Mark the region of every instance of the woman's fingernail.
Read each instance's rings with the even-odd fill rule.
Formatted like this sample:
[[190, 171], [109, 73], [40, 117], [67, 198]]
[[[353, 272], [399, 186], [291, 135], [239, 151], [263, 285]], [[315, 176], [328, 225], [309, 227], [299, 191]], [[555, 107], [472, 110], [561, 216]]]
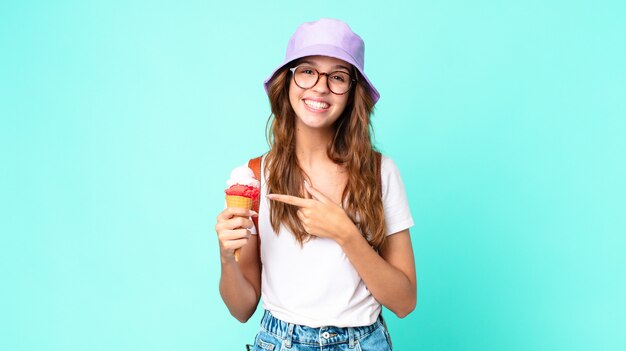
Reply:
[[255, 211], [251, 210], [249, 211], [250, 215], [250, 216], [257, 217], [258, 215], [259, 214]]

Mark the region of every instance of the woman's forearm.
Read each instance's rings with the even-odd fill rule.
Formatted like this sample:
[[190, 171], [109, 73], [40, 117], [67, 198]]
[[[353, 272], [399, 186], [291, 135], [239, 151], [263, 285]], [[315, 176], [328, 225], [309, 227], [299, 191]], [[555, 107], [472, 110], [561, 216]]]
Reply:
[[[415, 309], [417, 297], [417, 291], [413, 262], [403, 265], [406, 267], [404, 273], [400, 268], [395, 267], [384, 259], [374, 250], [360, 233], [356, 227], [353, 228], [358, 232], [345, 236], [339, 243], [371, 293], [377, 301], [396, 314], [401, 319]], [[411, 261], [412, 259], [412, 248], [411, 251]]]
[[252, 316], [256, 309], [259, 299], [260, 293], [256, 291], [252, 284], [244, 277], [238, 263], [234, 259], [228, 260], [223, 258], [221, 266], [221, 275], [219, 289], [222, 298], [232, 315], [243, 324]]

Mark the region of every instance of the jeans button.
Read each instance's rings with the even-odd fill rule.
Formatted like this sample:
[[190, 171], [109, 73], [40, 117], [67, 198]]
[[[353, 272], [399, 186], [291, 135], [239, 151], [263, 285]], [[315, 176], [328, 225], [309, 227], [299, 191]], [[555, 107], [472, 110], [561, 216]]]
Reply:
[[328, 339], [330, 337], [330, 333], [328, 332], [324, 332], [323, 334], [322, 332], [322, 337], [326, 339]]

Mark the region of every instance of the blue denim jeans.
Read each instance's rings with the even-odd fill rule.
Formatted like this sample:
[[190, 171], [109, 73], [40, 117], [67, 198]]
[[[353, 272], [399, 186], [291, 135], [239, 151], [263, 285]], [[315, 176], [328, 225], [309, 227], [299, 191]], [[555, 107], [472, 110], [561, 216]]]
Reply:
[[373, 324], [368, 326], [341, 328], [332, 326], [317, 328], [308, 327], [285, 322], [275, 318], [270, 312], [265, 311], [259, 332], [256, 336], [252, 350], [257, 351], [372, 351], [391, 351], [391, 341], [386, 327], [381, 317]]

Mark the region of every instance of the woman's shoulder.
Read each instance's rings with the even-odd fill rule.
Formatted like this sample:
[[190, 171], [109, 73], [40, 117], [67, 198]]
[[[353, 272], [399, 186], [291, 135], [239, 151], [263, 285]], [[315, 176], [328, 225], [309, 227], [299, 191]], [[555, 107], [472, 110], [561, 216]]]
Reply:
[[233, 173], [240, 174], [252, 171], [255, 177], [255, 178], [259, 178], [262, 170], [267, 152], [262, 154], [258, 155], [245, 160], [241, 159], [239, 164], [231, 169], [231, 177]]
[[400, 170], [393, 159], [390, 157], [382, 154], [381, 164], [381, 168], [380, 173], [382, 189], [383, 194], [388, 194], [389, 192], [393, 192], [397, 191], [404, 192], [404, 186]]
[[254, 162], [259, 161], [262, 163], [264, 162], [267, 155], [267, 152], [263, 153], [260, 153], [255, 155], [251, 155], [251, 156], [247, 162]]
[[252, 168], [261, 166], [264, 164], [267, 153], [262, 153], [264, 154], [251, 155], [251, 157], [247, 159], [239, 159], [238, 157], [239, 162], [237, 166], [232, 169], [234, 169], [246, 166], [252, 169]]
[[399, 173], [398, 167], [392, 158], [386, 155], [381, 153], [381, 174], [383, 177], [390, 174]]

